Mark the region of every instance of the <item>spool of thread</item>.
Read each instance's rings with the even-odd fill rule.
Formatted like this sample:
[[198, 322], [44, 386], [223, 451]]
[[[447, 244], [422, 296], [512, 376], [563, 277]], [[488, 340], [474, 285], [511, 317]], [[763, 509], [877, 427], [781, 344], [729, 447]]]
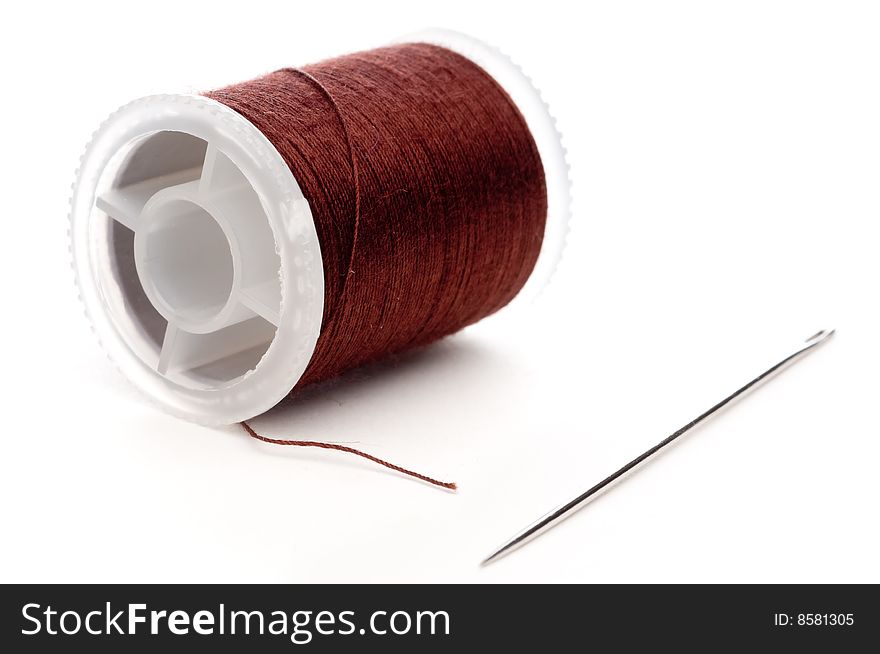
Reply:
[[75, 273], [85, 309], [104, 348], [134, 385], [172, 414], [204, 424], [232, 424], [261, 414], [304, 385], [335, 377], [349, 369], [439, 339], [500, 309], [518, 295], [533, 296], [549, 277], [562, 250], [569, 214], [567, 166], [555, 124], [532, 84], [506, 57], [480, 42], [455, 33], [433, 31], [387, 47], [346, 56], [298, 69], [287, 69], [200, 95], [166, 95], [143, 98], [118, 109], [96, 132], [83, 158], [72, 198], [71, 245]]

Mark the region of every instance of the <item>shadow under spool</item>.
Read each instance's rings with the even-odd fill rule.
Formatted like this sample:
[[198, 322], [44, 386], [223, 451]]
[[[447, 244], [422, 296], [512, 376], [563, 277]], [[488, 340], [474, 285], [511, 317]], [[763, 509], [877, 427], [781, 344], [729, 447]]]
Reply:
[[246, 420], [269, 409], [295, 389], [336, 376], [350, 368], [437, 340], [506, 306], [534, 277], [546, 278], [560, 252], [568, 216], [568, 184], [559, 136], [537, 93], [515, 67], [491, 49], [465, 37], [444, 33], [441, 38], [423, 39], [333, 59], [299, 69], [286, 69], [198, 96], [152, 96], [124, 106], [99, 129], [84, 156], [72, 203], [71, 232], [74, 267], [86, 309], [105, 347], [129, 379], [171, 413], [202, 423], [225, 424]]

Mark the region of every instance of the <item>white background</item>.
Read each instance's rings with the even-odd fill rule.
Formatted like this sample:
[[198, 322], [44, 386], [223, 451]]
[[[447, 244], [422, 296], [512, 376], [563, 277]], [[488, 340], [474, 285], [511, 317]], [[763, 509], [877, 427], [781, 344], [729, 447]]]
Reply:
[[[880, 582], [878, 362], [880, 246], [880, 14], [872, 3], [824, 2], [570, 2], [258, 2], [242, 3], [16, 3], [5, 9], [0, 50], [3, 139], [3, 242], [0, 272], [3, 307], [3, 445], [0, 457], [0, 581], [283, 581]], [[143, 401], [100, 351], [76, 299], [67, 249], [67, 204], [76, 163], [90, 135], [108, 113], [133, 98], [157, 92], [208, 89], [275, 69], [377, 45], [429, 25], [460, 29], [500, 47], [520, 63], [542, 90], [565, 136], [576, 198], [568, 248], [551, 286], [530, 310], [498, 315], [423, 352], [362, 372], [254, 422], [267, 435], [345, 442], [460, 485], [454, 495], [339, 453], [274, 447], [249, 440], [238, 428], [208, 429], [170, 418]], [[839, 329], [835, 339], [716, 419], [585, 510], [512, 556], [482, 570], [477, 563], [505, 538], [655, 443], [825, 326]]]

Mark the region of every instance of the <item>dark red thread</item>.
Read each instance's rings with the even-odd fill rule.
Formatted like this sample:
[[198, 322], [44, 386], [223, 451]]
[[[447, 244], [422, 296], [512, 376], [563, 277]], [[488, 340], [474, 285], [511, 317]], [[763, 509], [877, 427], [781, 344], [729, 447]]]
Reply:
[[444, 482], [394, 464], [357, 449], [338, 444], [316, 441], [292, 440], [269, 438], [258, 433], [244, 421], [241, 425], [248, 434], [254, 438], [264, 442], [278, 445], [312, 447], [335, 450], [359, 456], [390, 469], [440, 487], [456, 491], [457, 485], [453, 482]]
[[[271, 141], [291, 170], [310, 205], [321, 247], [325, 278], [325, 305], [320, 335], [308, 367], [293, 390], [334, 377], [354, 367], [440, 339], [502, 308], [520, 291], [535, 265], [543, 240], [547, 203], [544, 174], [536, 144], [515, 104], [493, 78], [468, 59], [443, 48], [426, 44], [407, 44], [348, 55], [298, 69], [286, 69], [206, 94], [246, 117]], [[353, 448], [323, 442], [270, 439], [241, 424], [252, 437], [270, 443], [333, 449], [364, 457], [381, 465], [445, 488], [455, 487], [389, 463]]]
[[544, 173], [535, 143], [518, 108], [492, 77], [469, 60], [444, 48], [425, 44], [407, 44], [343, 56], [297, 70], [285, 69], [207, 94], [245, 116], [263, 132], [281, 154], [309, 201], [320, 242], [325, 272], [325, 309], [321, 333], [311, 361], [296, 388], [335, 377], [344, 371], [400, 351], [430, 343], [479, 320], [506, 305], [522, 287], [533, 268], [542, 244], [547, 207]]
[[[279, 72], [289, 72], [300, 75], [314, 84], [324, 96], [332, 107], [341, 127], [348, 147], [353, 183], [352, 187], [353, 197], [353, 219], [351, 248], [344, 274], [340, 298], [344, 297], [348, 279], [353, 272], [353, 266], [358, 240], [358, 236], [361, 208], [361, 199], [360, 186], [357, 182], [359, 177], [357, 159], [352, 143], [351, 135], [339, 107], [327, 89], [313, 76], [304, 70], [296, 68], [286, 68]], [[330, 322], [334, 316], [325, 312], [324, 322]], [[342, 304], [337, 302], [337, 306]]]

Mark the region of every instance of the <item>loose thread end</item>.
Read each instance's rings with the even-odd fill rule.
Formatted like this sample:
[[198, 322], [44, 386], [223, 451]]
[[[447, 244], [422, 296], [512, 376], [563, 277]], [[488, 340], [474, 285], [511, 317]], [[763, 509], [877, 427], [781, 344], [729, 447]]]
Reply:
[[258, 433], [246, 422], [239, 423], [246, 433], [256, 439], [270, 444], [320, 448], [340, 451], [362, 457], [384, 467], [431, 484], [454, 492], [457, 491], [457, 484], [453, 482], [444, 482], [411, 470], [407, 469], [351, 447], [334, 443], [316, 441], [276, 439], [264, 436]]

